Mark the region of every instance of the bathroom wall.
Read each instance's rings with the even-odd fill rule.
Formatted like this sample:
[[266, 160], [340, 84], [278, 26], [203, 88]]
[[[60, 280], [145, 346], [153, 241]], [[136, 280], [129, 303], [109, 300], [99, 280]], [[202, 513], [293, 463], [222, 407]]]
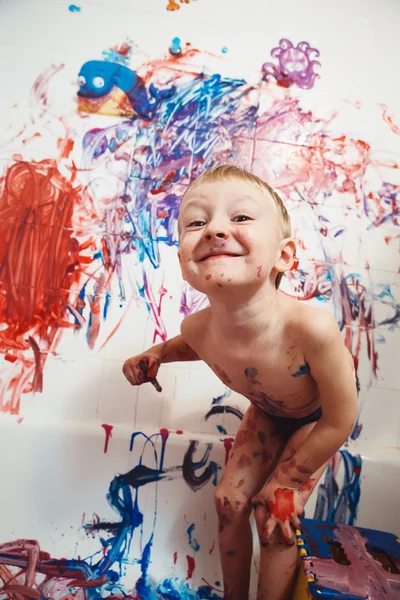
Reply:
[[[282, 290], [300, 301], [328, 308], [337, 318], [345, 343], [354, 356], [360, 392], [360, 417], [351, 439], [331, 465], [309, 504], [309, 516], [394, 530], [400, 526], [400, 511], [396, 497], [400, 418], [398, 353], [400, 302], [399, 270], [400, 148], [399, 86], [395, 68], [400, 58], [398, 35], [400, 8], [393, 0], [284, 3], [192, 0], [189, 4], [165, 0], [80, 1], [0, 1], [0, 70], [2, 77], [0, 124], [0, 415], [3, 483], [0, 552], [3, 582], [14, 578], [16, 564], [26, 570], [28, 559], [38, 571], [25, 582], [52, 597], [101, 595], [163, 597], [158, 581], [192, 597], [219, 597], [212, 497], [229, 445], [248, 402], [226, 388], [203, 363], [173, 364], [160, 368], [161, 394], [148, 384], [134, 390], [123, 378], [121, 368], [125, 358], [178, 333], [182, 318], [206, 305], [206, 299], [182, 282], [177, 257], [177, 212], [184, 187], [204, 170], [219, 162], [239, 163], [267, 180], [282, 196], [291, 213], [299, 260], [283, 281]], [[39, 569], [38, 547], [42, 561], [57, 559], [57, 571], [48, 563]], [[10, 561], [9, 553], [19, 553], [20, 562]]]

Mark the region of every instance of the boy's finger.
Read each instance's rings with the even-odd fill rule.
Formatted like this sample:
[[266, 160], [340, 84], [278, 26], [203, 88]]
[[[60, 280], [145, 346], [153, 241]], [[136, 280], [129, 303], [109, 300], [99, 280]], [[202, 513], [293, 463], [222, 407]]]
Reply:
[[293, 532], [290, 523], [291, 522], [287, 519], [284, 523], [280, 523], [281, 530], [284, 538], [286, 542], [289, 546], [291, 546], [295, 545], [295, 541]]
[[150, 359], [147, 370], [147, 377], [151, 379], [155, 378], [157, 375], [159, 367], [159, 362], [155, 359]]
[[276, 521], [275, 517], [269, 516], [265, 524], [263, 534], [261, 540], [261, 545], [265, 546], [268, 545], [270, 537], [272, 534], [276, 526]]
[[293, 523], [295, 528], [301, 530], [301, 525], [300, 520], [298, 516], [294, 516], [292, 520]]

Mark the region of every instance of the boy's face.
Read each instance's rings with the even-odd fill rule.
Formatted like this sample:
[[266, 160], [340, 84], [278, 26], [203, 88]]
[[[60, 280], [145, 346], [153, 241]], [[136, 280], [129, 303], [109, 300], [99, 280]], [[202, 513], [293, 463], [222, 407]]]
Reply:
[[282, 235], [280, 231], [277, 208], [274, 201], [267, 193], [253, 185], [241, 180], [231, 180], [200, 184], [187, 193], [180, 207], [179, 223], [180, 229], [179, 258], [183, 276], [192, 287], [208, 295], [219, 288], [242, 285], [248, 287], [259, 286], [270, 276], [281, 256]]

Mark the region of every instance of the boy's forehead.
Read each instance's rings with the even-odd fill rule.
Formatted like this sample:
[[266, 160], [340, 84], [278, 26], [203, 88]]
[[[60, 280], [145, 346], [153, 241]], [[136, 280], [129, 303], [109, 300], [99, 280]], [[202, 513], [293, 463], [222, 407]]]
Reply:
[[227, 197], [237, 201], [243, 199], [257, 200], [262, 201], [270, 196], [268, 193], [252, 183], [237, 179], [226, 180], [211, 182], [200, 183], [192, 187], [184, 196], [181, 205], [181, 209], [188, 204], [192, 205], [198, 203], [215, 201], [220, 197]]

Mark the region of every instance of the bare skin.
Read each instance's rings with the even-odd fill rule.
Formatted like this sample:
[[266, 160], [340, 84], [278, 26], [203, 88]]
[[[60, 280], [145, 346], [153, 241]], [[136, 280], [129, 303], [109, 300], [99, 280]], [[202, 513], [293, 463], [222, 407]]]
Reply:
[[[351, 357], [344, 347], [336, 323], [329, 313], [293, 300], [275, 289], [276, 274], [290, 269], [296, 253], [292, 238], [282, 239], [276, 207], [265, 192], [246, 182], [229, 180], [203, 184], [189, 191], [181, 206], [179, 255], [183, 276], [195, 288], [207, 294], [211, 307], [185, 318], [181, 327], [181, 335], [125, 362], [123, 372], [132, 385], [137, 385], [156, 376], [160, 363], [176, 360], [203, 360], [227, 386], [246, 397], [251, 403], [242, 422], [216, 494], [216, 505], [219, 518], [220, 553], [224, 578], [224, 599], [245, 600], [248, 596], [252, 548], [249, 516], [254, 508], [260, 544], [261, 561], [257, 600], [283, 600], [290, 592], [295, 576], [297, 554], [294, 529], [299, 527], [305, 504], [328, 462], [350, 434], [357, 411], [357, 398]], [[147, 380], [138, 366], [145, 357], [149, 361]], [[322, 412], [305, 424], [299, 420], [313, 415], [319, 408]]]

